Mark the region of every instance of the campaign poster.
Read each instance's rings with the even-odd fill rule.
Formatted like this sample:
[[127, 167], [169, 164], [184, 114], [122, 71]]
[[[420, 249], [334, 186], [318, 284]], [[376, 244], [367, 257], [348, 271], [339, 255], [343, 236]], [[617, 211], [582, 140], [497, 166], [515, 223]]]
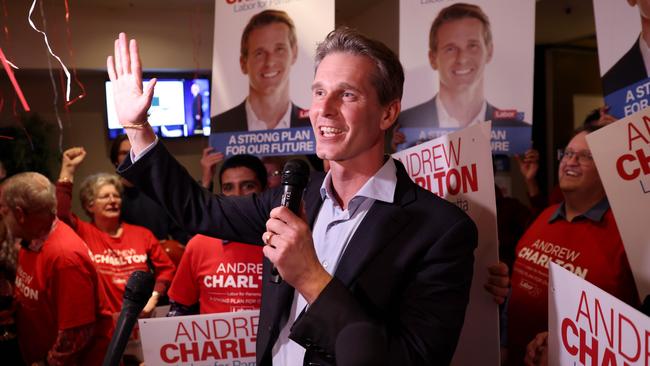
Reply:
[[215, 365], [228, 366], [238, 366], [255, 365], [255, 345], [259, 320], [259, 310], [247, 310], [247, 311], [149, 319], [139, 319], [139, 324], [145, 365], [176, 365], [211, 366]]
[[328, 33], [334, 29], [334, 0], [217, 0], [215, 6], [215, 25], [214, 32], [211, 112], [212, 110], [210, 145], [227, 156], [245, 153], [259, 156], [309, 154], [315, 153], [315, 140], [308, 114], [311, 101], [311, 85], [314, 73], [314, 57], [317, 44], [323, 41]]
[[404, 95], [397, 129], [393, 136], [393, 144], [400, 150], [473, 124], [492, 121], [491, 147], [494, 154], [515, 154], [524, 152], [531, 147], [533, 92], [535, 8], [535, 0], [469, 0], [461, 2], [456, 0], [400, 0], [400, 58], [405, 69]]
[[566, 366], [583, 365], [609, 365], [646, 366], [650, 360], [650, 318], [578, 276], [552, 262], [549, 266], [550, 283], [548, 296], [549, 304], [548, 365]]
[[498, 365], [500, 354], [498, 320], [498, 308], [492, 297], [483, 288], [488, 276], [487, 267], [498, 262], [498, 251], [495, 190], [492, 157], [490, 153], [490, 121], [469, 127], [393, 154], [393, 157], [401, 162], [414, 182], [437, 195], [455, 204], [467, 213], [474, 221], [478, 229], [478, 247], [474, 253], [475, 258], [470, 300], [456, 353], [452, 361], [452, 365]]
[[615, 117], [620, 118], [633, 114], [647, 107], [650, 100], [650, 81], [648, 77], [648, 67], [650, 63], [650, 7], [646, 0], [630, 1], [594, 0], [594, 11], [596, 28], [599, 64], [605, 102], [610, 107], [609, 113]]
[[587, 141], [597, 169], [605, 190], [617, 224], [641, 299], [650, 293], [650, 231], [648, 225], [650, 214], [650, 109], [645, 109], [587, 135]]

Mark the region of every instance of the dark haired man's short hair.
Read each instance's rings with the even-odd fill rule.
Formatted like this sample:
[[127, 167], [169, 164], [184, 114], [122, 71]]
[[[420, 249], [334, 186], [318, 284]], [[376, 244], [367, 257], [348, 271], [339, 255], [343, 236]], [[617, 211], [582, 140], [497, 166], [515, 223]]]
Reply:
[[442, 9], [434, 20], [431, 26], [429, 36], [429, 46], [431, 51], [436, 52], [438, 44], [437, 33], [442, 25], [449, 22], [467, 18], [473, 18], [479, 20], [483, 25], [483, 34], [485, 43], [489, 46], [492, 42], [492, 38], [491, 27], [489, 19], [480, 7], [476, 5], [464, 3], [457, 3]]
[[110, 159], [114, 166], [118, 166], [118, 159], [120, 146], [123, 141], [128, 139], [128, 136], [125, 134], [119, 134], [113, 141], [110, 148], [110, 154], [109, 152]]
[[247, 154], [241, 154], [237, 155], [234, 155], [224, 161], [219, 172], [219, 184], [222, 185], [222, 175], [226, 170], [239, 167], [244, 167], [253, 171], [261, 186], [262, 190], [266, 189], [267, 183], [267, 172], [265, 167], [261, 160], [255, 156]]
[[600, 120], [601, 116], [600, 108], [593, 109], [585, 118], [583, 122], [584, 127], [585, 126], [589, 125], [593, 125], [595, 124]]
[[355, 55], [368, 57], [375, 64], [376, 68], [371, 81], [377, 92], [380, 105], [385, 106], [395, 100], [401, 100], [403, 92], [404, 76], [404, 72], [401, 64], [396, 54], [389, 48], [381, 42], [368, 38], [359, 32], [353, 29], [345, 27], [341, 27], [329, 33], [324, 41], [318, 45], [315, 57], [315, 69], [317, 69], [321, 61], [328, 55], [334, 53], [347, 53]]
[[248, 55], [248, 40], [252, 31], [267, 25], [275, 23], [279, 23], [287, 25], [289, 29], [289, 40], [291, 47], [295, 47], [297, 43], [296, 31], [295, 26], [293, 21], [285, 11], [270, 9], [269, 10], [265, 10], [253, 16], [249, 21], [245, 27], [242, 34], [240, 46], [240, 57], [245, 60]]
[[563, 146], [567, 146], [572, 139], [579, 134], [583, 132], [589, 133], [594, 132], [598, 130], [603, 126], [592, 123], [588, 123], [585, 120], [585, 124], [573, 130], [569, 138]]
[[584, 132], [590, 133], [599, 130], [599, 129], [604, 126], [591, 123], [585, 123], [584, 125], [579, 127], [574, 130], [572, 134], [572, 138], [579, 134], [579, 133]]

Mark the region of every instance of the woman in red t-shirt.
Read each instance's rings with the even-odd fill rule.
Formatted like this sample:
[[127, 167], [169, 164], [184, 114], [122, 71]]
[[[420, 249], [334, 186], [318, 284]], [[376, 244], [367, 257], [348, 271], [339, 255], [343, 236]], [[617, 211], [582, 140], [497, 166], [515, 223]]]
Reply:
[[121, 311], [122, 300], [127, 280], [133, 271], [153, 271], [156, 280], [153, 293], [142, 311], [141, 317], [148, 317], [155, 307], [160, 297], [166, 293], [174, 274], [175, 267], [151, 231], [143, 227], [129, 224], [122, 221], [120, 216], [122, 184], [119, 177], [113, 174], [101, 173], [87, 177], [81, 185], [80, 194], [82, 207], [91, 219], [90, 223], [81, 220], [71, 212], [71, 199], [72, 185], [76, 169], [84, 160], [86, 153], [80, 146], [64, 151], [59, 179], [56, 185], [57, 201], [57, 216], [71, 226], [86, 243], [89, 249], [89, 254], [98, 272], [100, 288], [100, 304], [104, 313], [113, 316]]

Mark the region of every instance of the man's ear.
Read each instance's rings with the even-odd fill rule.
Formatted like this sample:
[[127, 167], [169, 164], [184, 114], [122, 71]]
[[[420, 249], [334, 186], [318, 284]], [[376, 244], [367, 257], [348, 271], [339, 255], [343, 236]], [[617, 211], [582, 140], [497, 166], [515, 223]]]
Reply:
[[437, 58], [436, 60], [437, 55], [436, 52], [430, 49], [428, 52], [428, 54], [429, 62], [432, 68], [437, 71], [438, 69]]
[[486, 64], [490, 62], [492, 60], [493, 54], [493, 42], [489, 42], [491, 43], [487, 44], [487, 59]]
[[298, 52], [296, 43], [295, 45], [294, 43], [291, 47], [292, 54], [292, 58], [291, 65], [294, 65], [297, 59]]
[[22, 208], [18, 206], [13, 209], [13, 214], [17, 222], [22, 225], [26, 222], [26, 213]]
[[243, 74], [246, 75], [248, 74], [246, 62], [247, 61], [247, 57], [243, 56], [240, 56], [239, 63], [240, 61], [240, 67]]
[[385, 131], [389, 129], [393, 125], [397, 119], [401, 110], [401, 102], [399, 99], [395, 99], [387, 105], [384, 109], [380, 125], [380, 128]]

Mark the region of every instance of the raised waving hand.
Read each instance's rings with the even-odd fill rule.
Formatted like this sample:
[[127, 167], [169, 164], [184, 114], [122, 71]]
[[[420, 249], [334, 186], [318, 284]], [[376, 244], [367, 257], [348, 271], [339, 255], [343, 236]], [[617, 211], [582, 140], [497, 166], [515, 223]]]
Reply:
[[[125, 33], [120, 33], [114, 44], [114, 55], [107, 58], [107, 69], [113, 88], [113, 97], [118, 119], [121, 125], [126, 129], [133, 148], [136, 153], [149, 144], [155, 139], [153, 132], [147, 124], [147, 111], [150, 106], [153, 95], [156, 79], [152, 79], [144, 90], [142, 83], [142, 69], [137, 42], [134, 38], [127, 42], [127, 37]], [[144, 130], [148, 133], [136, 133], [140, 130]]]

